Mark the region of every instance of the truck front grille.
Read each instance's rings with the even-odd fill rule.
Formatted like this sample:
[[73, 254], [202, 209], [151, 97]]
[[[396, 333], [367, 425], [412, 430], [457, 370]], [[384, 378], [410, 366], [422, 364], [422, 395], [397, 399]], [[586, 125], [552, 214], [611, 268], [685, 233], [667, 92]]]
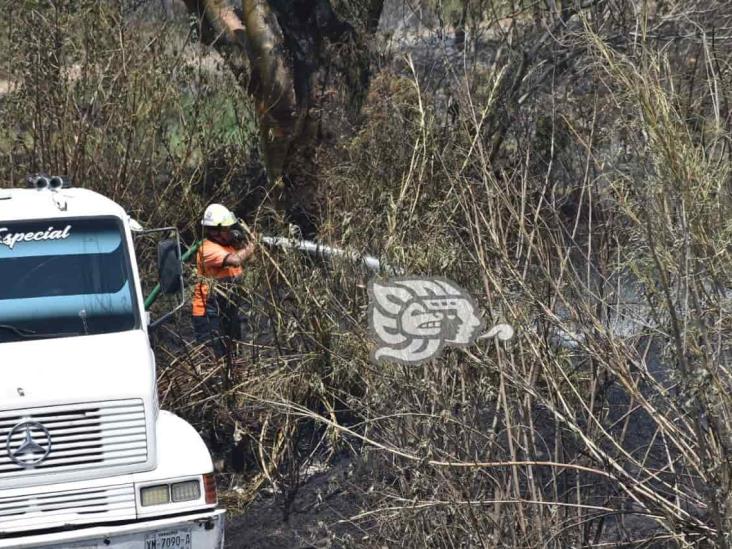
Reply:
[[[93, 468], [126, 466], [146, 462], [148, 454], [144, 405], [141, 399], [124, 400], [89, 403], [0, 412], [0, 480], [45, 472], [62, 472]], [[50, 451], [41, 462], [33, 465], [50, 445]], [[21, 451], [30, 438], [32, 443], [30, 450]]]
[[50, 528], [78, 523], [126, 520], [134, 519], [136, 515], [134, 486], [130, 484], [119, 485], [17, 496], [0, 497], [0, 532], [9, 533], [37, 528]]

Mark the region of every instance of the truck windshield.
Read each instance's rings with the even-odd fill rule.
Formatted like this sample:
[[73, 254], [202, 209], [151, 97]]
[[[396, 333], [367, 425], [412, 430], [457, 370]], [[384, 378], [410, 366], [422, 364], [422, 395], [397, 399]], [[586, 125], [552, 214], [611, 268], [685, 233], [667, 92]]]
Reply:
[[85, 218], [86, 219], [41, 220], [18, 222], [0, 222], [0, 342], [116, 332], [130, 330], [138, 325], [130, 263], [121, 223], [114, 218]]

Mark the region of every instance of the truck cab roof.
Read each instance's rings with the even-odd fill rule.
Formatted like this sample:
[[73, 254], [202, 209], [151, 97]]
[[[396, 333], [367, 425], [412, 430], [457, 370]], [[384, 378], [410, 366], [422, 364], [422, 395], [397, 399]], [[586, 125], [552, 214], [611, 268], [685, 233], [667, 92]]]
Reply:
[[10, 189], [0, 189], [0, 222], [16, 220], [51, 219], [93, 216], [111, 216], [126, 218], [127, 214], [121, 206], [103, 195], [87, 189], [79, 188], [65, 188], [57, 190], [43, 189], [26, 189], [12, 188]]

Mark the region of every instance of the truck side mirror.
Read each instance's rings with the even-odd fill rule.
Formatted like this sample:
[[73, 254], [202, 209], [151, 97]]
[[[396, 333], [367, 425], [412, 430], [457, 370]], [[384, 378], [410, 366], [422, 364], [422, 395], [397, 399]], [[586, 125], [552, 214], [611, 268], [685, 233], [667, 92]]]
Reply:
[[[167, 299], [165, 305], [156, 309], [154, 319], [150, 314], [148, 327], [151, 331], [166, 321], [184, 306], [184, 282], [182, 261], [187, 259], [181, 255], [179, 232], [175, 227], [160, 228], [134, 231], [137, 255], [147, 264], [151, 263], [157, 246], [158, 284], [152, 289], [145, 299], [144, 304], [145, 311], [149, 313], [152, 306], [160, 295], [175, 296], [177, 301], [167, 313], [162, 310], [172, 304]], [[158, 242], [158, 236], [166, 237]]]
[[159, 242], [158, 247], [158, 266], [159, 280], [161, 293], [168, 295], [180, 293], [183, 285], [182, 274], [182, 266], [178, 241], [173, 239], [167, 239]]

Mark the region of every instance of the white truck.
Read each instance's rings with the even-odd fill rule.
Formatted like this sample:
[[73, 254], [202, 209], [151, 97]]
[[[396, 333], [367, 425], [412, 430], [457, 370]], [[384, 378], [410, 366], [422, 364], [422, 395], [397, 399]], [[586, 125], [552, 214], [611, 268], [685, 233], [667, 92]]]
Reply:
[[133, 228], [137, 225], [118, 204], [95, 192], [80, 188], [66, 188], [61, 178], [36, 177], [29, 189], [0, 189], [0, 548], [57, 547], [80, 549], [116, 547], [140, 549], [221, 549], [224, 542], [224, 511], [218, 508], [211, 456], [195, 429], [177, 416], [159, 409], [156, 388], [156, 366], [148, 335], [150, 319], [145, 310], [133, 242]]

